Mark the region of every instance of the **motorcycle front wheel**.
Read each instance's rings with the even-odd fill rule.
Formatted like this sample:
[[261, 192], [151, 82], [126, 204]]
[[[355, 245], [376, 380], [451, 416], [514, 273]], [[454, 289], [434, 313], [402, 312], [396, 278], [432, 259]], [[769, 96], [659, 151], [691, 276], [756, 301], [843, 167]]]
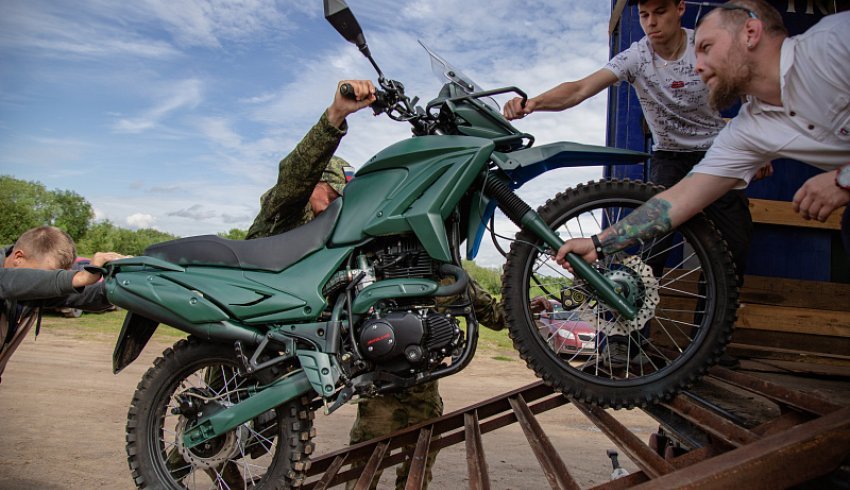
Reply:
[[309, 466], [308, 456], [313, 450], [312, 438], [315, 434], [312, 424], [314, 413], [308, 408], [309, 398], [300, 397], [269, 411], [223, 435], [192, 448], [182, 445], [183, 430], [205, 411], [225, 408], [250, 397], [256, 388], [269, 382], [254, 375], [245, 375], [232, 346], [202, 342], [194, 338], [178, 342], [159, 357], [138, 384], [128, 416], [127, 445], [128, 461], [134, 481], [139, 488], [196, 489], [277, 489], [299, 487]]
[[[503, 303], [513, 344], [530, 368], [550, 386], [578, 400], [605, 407], [628, 408], [666, 400], [695, 381], [717, 361], [730, 339], [739, 302], [733, 263], [722, 238], [705, 215], [698, 215], [663, 237], [631, 247], [594, 264], [595, 268], [618, 286], [640, 307], [639, 318], [630, 322], [604, 303], [587, 283], [556, 264], [553, 255], [538, 238], [522, 230], [513, 243], [503, 273]], [[622, 218], [662, 189], [647, 183], [625, 180], [608, 180], [581, 185], [559, 194], [537, 210], [546, 223], [564, 239], [592, 236]], [[541, 313], [531, 312], [530, 301], [539, 295], [549, 299], [554, 311]]]

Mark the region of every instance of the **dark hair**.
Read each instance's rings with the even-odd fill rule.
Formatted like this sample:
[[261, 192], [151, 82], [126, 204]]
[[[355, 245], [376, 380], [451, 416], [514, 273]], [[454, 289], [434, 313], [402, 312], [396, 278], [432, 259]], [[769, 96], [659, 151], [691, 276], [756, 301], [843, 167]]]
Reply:
[[23, 251], [34, 258], [43, 260], [49, 258], [56, 260], [59, 268], [68, 269], [72, 266], [76, 258], [76, 249], [73, 239], [65, 232], [55, 227], [49, 226], [41, 226], [29, 230], [23, 233], [16, 241], [13, 249]]
[[697, 21], [696, 28], [700, 26], [706, 17], [716, 14], [722, 16], [723, 25], [727, 30], [736, 31], [740, 29], [748, 19], [759, 19], [763, 24], [765, 33], [772, 36], [787, 36], [788, 32], [778, 11], [764, 0], [735, 0], [719, 5]]

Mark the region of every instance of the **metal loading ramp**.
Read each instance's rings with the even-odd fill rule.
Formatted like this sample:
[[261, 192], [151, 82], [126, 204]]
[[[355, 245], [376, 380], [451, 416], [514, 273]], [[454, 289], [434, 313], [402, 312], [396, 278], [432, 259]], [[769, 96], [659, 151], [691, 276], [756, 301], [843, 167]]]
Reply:
[[326, 454], [313, 460], [304, 488], [323, 489], [353, 481], [355, 489], [368, 489], [378, 472], [412, 458], [406, 489], [422, 489], [427, 451], [464, 443], [468, 470], [468, 486], [472, 489], [490, 489], [490, 471], [496, 474], [501, 466], [487, 464], [487, 448], [482, 442], [482, 435], [515, 423], [519, 424], [551, 489], [580, 489], [564, 460], [567, 454], [558, 454], [535, 415], [572, 403], [641, 470], [624, 477], [592, 487], [601, 489], [636, 488], [783, 488], [823, 478], [820, 489], [837, 482], [850, 480], [850, 398], [846, 398], [848, 371], [845, 367], [830, 378], [844, 395], [830, 398], [790, 387], [784, 382], [716, 367], [697, 385], [667, 403], [642, 409], [662, 425], [660, 431], [644, 441], [616, 420], [617, 411], [600, 409], [570, 399], [537, 382], [393, 434]]

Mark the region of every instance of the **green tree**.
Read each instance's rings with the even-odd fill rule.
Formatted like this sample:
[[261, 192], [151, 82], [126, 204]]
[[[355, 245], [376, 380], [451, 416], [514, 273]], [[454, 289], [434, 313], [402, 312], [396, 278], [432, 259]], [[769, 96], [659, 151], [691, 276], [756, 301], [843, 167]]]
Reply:
[[25, 231], [33, 227], [48, 224], [45, 202], [48, 201], [47, 192], [43, 185], [33, 182], [24, 181], [7, 176], [0, 176], [0, 224], [0, 244], [10, 244]]
[[52, 225], [64, 230], [76, 241], [82, 238], [88, 230], [91, 223], [94, 218], [94, 212], [90, 203], [84, 198], [75, 192], [67, 190], [57, 190], [52, 192], [51, 221]]
[[501, 274], [498, 269], [481, 267], [471, 261], [464, 260], [462, 264], [465, 271], [480, 285], [489, 293], [497, 297], [501, 295]]
[[7, 244], [12, 242], [25, 231], [36, 226], [51, 225], [59, 227], [69, 233], [73, 239], [78, 240], [84, 236], [94, 216], [92, 205], [76, 192], [64, 190], [48, 191], [42, 183], [22, 180], [7, 176], [0, 176], [0, 244]]
[[247, 230], [243, 230], [238, 228], [231, 228], [228, 232], [224, 233], [218, 233], [218, 237], [219, 236], [226, 239], [237, 240], [244, 240], [247, 234]]
[[92, 225], [85, 237], [78, 242], [78, 254], [83, 255], [90, 255], [99, 251], [113, 251], [128, 255], [141, 255], [147, 247], [153, 244], [174, 239], [179, 237], [171, 234], [148, 228], [134, 231], [116, 226], [108, 220]]

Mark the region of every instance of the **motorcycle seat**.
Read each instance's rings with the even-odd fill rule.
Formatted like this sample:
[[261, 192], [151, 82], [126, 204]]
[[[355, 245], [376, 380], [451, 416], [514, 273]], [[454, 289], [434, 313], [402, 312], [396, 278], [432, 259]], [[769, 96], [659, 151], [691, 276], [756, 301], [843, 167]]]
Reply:
[[333, 230], [342, 208], [342, 200], [340, 197], [330, 204], [327, 209], [316, 218], [308, 223], [282, 234], [270, 237], [247, 240], [231, 240], [212, 235], [188, 237], [152, 245], [145, 250], [145, 255], [157, 258], [183, 266], [214, 266], [277, 272], [284, 269], [324, 246]]

